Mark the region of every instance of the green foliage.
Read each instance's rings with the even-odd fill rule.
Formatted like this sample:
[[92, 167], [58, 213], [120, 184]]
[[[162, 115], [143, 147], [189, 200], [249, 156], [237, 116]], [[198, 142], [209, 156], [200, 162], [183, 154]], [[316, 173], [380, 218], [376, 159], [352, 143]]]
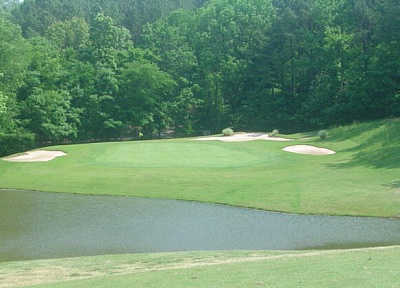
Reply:
[[9, 20], [7, 15], [0, 12], [0, 132], [8, 132], [13, 133], [13, 131], [16, 127], [15, 117], [18, 109], [16, 101], [16, 92], [23, 84], [25, 71], [29, 63], [31, 55], [30, 45], [22, 37], [20, 28]]
[[138, 62], [129, 63], [122, 71], [121, 76], [121, 84], [119, 102], [119, 107], [121, 107], [121, 114], [123, 121], [129, 125], [136, 126], [142, 126], [148, 134], [152, 134], [154, 127], [159, 133], [162, 129], [166, 128], [169, 122], [170, 99], [175, 87], [175, 82], [168, 73], [161, 71], [154, 63]]
[[79, 123], [79, 115], [77, 110], [70, 107], [70, 96], [67, 91], [43, 90], [39, 88], [35, 88], [32, 94], [25, 101], [25, 106], [22, 111], [24, 115], [26, 124], [25, 125], [29, 130], [35, 133], [40, 141], [53, 140], [59, 140], [69, 138], [75, 138], [77, 135], [77, 126]]
[[[400, 61], [400, 32], [399, 4], [394, 0], [383, 0], [370, 6], [369, 0], [352, 1], [212, 0], [203, 5], [203, 1], [127, 0], [94, 1], [70, 0], [26, 0], [19, 4], [6, 2], [13, 19], [7, 12], [0, 13], [0, 88], [2, 94], [0, 102], [0, 130], [11, 132], [22, 127], [38, 134], [38, 138], [53, 140], [74, 137], [85, 139], [132, 136], [140, 130], [149, 138], [170, 128], [180, 135], [192, 135], [207, 131], [214, 134], [229, 126], [252, 130], [261, 130], [267, 127], [275, 127], [283, 131], [315, 130], [330, 126], [366, 120], [400, 116]], [[58, 109], [51, 109], [39, 117], [37, 111], [29, 110], [39, 90], [41, 95], [61, 93], [67, 100], [60, 106], [72, 113], [60, 121]], [[59, 129], [54, 126], [70, 123]], [[64, 102], [55, 96], [57, 103]]]
[[178, 134], [182, 134], [188, 136], [192, 135], [195, 131], [193, 127], [193, 122], [196, 121], [196, 114], [201, 106], [202, 100], [194, 97], [195, 91], [200, 88], [196, 85], [192, 87], [183, 88], [180, 92], [177, 97], [176, 96], [171, 104], [172, 116], [174, 121], [175, 129]]
[[57, 22], [51, 25], [48, 29], [46, 33], [46, 38], [48, 39], [61, 49], [71, 48], [77, 50], [85, 47], [88, 45], [89, 37], [89, 27], [85, 20], [81, 18], [73, 17], [72, 19], [64, 22]]
[[35, 135], [31, 133], [25, 132], [17, 132], [10, 134], [0, 132], [0, 156], [3, 156], [15, 153], [29, 150], [35, 147], [36, 144], [35, 139]]
[[7, 112], [7, 108], [6, 105], [7, 99], [5, 95], [0, 91], [0, 116], [5, 113]]
[[10, 121], [10, 119], [7, 119], [7, 113], [8, 109], [7, 104], [8, 100], [7, 96], [2, 93], [2, 91], [0, 91], [0, 132], [7, 130], [7, 126], [10, 126], [6, 123]]
[[318, 136], [321, 140], [325, 140], [327, 138], [328, 134], [329, 133], [325, 130], [321, 130], [318, 132]]
[[[121, 25], [127, 28], [135, 39], [141, 34], [142, 28], [146, 23], [153, 22], [162, 17], [166, 16], [170, 12], [180, 8], [191, 9], [196, 6], [200, 6], [204, 0], [154, 0], [150, 1], [146, 0], [107, 0], [109, 1], [97, 0], [88, 1], [80, 0], [54, 0], [50, 1], [40, 0], [26, 0], [16, 5], [12, 12], [17, 21], [21, 26], [25, 36], [29, 37], [43, 35], [46, 33], [48, 27], [58, 22], [63, 22], [69, 20], [74, 17], [82, 18], [89, 22], [100, 12], [107, 16], [112, 17], [118, 25]], [[17, 0], [12, 0], [8, 2], [17, 2]]]
[[91, 45], [96, 53], [95, 57], [96, 57], [101, 61], [99, 62], [103, 62], [107, 59], [101, 59], [107, 57], [109, 53], [115, 50], [121, 50], [130, 48], [132, 45], [129, 32], [126, 28], [115, 25], [112, 18], [101, 13], [99, 13], [95, 18], [90, 28], [90, 37]]
[[234, 132], [232, 128], [226, 128], [222, 130], [222, 134], [225, 136], [231, 136], [235, 133]]
[[22, 37], [20, 28], [9, 20], [5, 16], [0, 13], [0, 85], [0, 89], [6, 94], [15, 92], [15, 91], [21, 84], [23, 76], [23, 72], [28, 64], [30, 55], [29, 46], [26, 41]]

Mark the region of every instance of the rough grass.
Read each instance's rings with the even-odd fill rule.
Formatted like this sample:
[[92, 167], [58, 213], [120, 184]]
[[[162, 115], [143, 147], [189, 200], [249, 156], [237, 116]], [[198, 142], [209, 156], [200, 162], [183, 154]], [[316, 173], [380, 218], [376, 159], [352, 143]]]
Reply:
[[55, 259], [43, 260], [23, 261], [0, 263], [0, 288], [13, 287], [17, 287], [36, 284], [47, 283], [60, 282], [79, 279], [136, 273], [173, 269], [180, 269], [211, 265], [216, 265], [241, 261], [255, 261], [267, 257], [285, 254], [289, 255], [301, 253], [292, 251], [283, 253], [279, 251], [216, 251], [214, 252], [181, 252], [169, 253], [135, 254], [105, 255], [85, 257]]
[[[400, 269], [398, 263], [400, 256], [400, 247], [392, 247], [346, 250], [286, 252], [282, 251], [270, 252], [266, 251], [250, 252], [188, 252], [157, 254], [146, 254], [102, 256], [6, 263], [0, 264], [0, 279], [0, 287], [20, 287], [35, 284], [35, 288], [60, 288], [113, 287], [118, 288], [133, 287], [137, 288], [144, 287], [216, 287], [220, 288], [229, 287], [297, 287], [318, 288], [341, 287], [361, 288], [376, 287], [383, 288], [388, 287], [397, 288], [400, 284]], [[37, 275], [33, 277], [28, 275]]]
[[[395, 119], [351, 125], [328, 130], [330, 137], [321, 142], [316, 134], [299, 134], [293, 135], [297, 140], [289, 143], [281, 142], [258, 141], [235, 143], [227, 143], [216, 141], [201, 142], [190, 139], [110, 143], [58, 146], [49, 148], [65, 151], [69, 155], [46, 163], [12, 163], [0, 161], [0, 188], [32, 189], [45, 191], [96, 194], [103, 194], [193, 200], [299, 213], [343, 215], [385, 216], [394, 217], [400, 215], [400, 193], [399, 188], [400, 176], [400, 122]], [[322, 156], [292, 154], [281, 150], [285, 145], [308, 144], [331, 149], [337, 151], [336, 155]]]

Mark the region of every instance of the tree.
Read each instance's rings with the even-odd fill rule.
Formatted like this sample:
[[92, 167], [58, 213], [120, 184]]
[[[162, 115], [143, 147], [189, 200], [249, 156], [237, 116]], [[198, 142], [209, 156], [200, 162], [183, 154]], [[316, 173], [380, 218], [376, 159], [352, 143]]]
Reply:
[[77, 137], [79, 120], [79, 111], [71, 107], [70, 102], [71, 98], [67, 91], [61, 90], [57, 91], [51, 90], [43, 90], [40, 88], [34, 88], [33, 92], [26, 100], [22, 109], [25, 120], [25, 127], [36, 134], [39, 141], [59, 141], [65, 139], [72, 139]]
[[92, 22], [89, 31], [89, 39], [88, 46], [81, 51], [80, 61], [87, 62], [85, 65], [79, 64], [80, 68], [86, 67], [85, 75], [88, 75], [93, 84], [85, 91], [87, 97], [79, 97], [79, 104], [83, 111], [84, 125], [85, 133], [80, 133], [88, 137], [112, 137], [119, 136], [124, 125], [118, 118], [119, 111], [116, 98], [118, 94], [120, 84], [118, 79], [118, 75], [128, 57], [130, 56], [126, 56], [133, 47], [130, 35], [127, 29], [115, 25], [111, 18], [101, 13], [99, 13]]
[[179, 134], [190, 135], [202, 131], [219, 131], [225, 127], [259, 130], [278, 128], [285, 132], [312, 129], [359, 120], [400, 116], [400, 7], [397, 0], [154, 0], [69, 0], [25, 0], [13, 7], [14, 0], [0, 0], [0, 7], [8, 7], [0, 13], [0, 128], [3, 132], [24, 129], [34, 130], [41, 140], [58, 140], [77, 136], [83, 139], [118, 137], [129, 134], [140, 126], [148, 136], [167, 128], [174, 128]]
[[46, 33], [46, 38], [48, 39], [61, 49], [65, 49], [69, 48], [77, 51], [82, 48], [87, 47], [89, 39], [89, 26], [83, 18], [73, 17], [73, 19], [62, 22], [57, 22], [51, 25], [48, 29]]
[[139, 62], [134, 62], [127, 65], [123, 70], [121, 76], [121, 87], [118, 100], [118, 105], [120, 109], [121, 120], [128, 125], [133, 126], [141, 126], [148, 135], [152, 134], [154, 130], [160, 133], [170, 123], [169, 114], [170, 104], [176, 83], [167, 72], [160, 71], [156, 64]]
[[0, 117], [2, 117], [7, 111], [7, 104], [6, 106], [7, 101], [7, 97], [0, 91]]
[[31, 52], [29, 44], [22, 37], [20, 28], [11, 22], [6, 15], [0, 13], [0, 95], [0, 104], [1, 108], [0, 131], [10, 131], [15, 129], [15, 118], [18, 109], [15, 97], [16, 92], [23, 83], [24, 79], [25, 71], [28, 65], [31, 56]]

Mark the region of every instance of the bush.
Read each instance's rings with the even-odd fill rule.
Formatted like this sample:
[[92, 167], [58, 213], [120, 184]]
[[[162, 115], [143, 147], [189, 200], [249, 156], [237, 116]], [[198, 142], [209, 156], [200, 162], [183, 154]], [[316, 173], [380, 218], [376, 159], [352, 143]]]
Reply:
[[232, 136], [234, 133], [233, 129], [229, 128], [226, 128], [222, 130], [223, 135], [226, 136]]
[[17, 132], [19, 133], [8, 134], [0, 133], [0, 156], [3, 156], [32, 149], [36, 146], [35, 138], [34, 134], [25, 132]]
[[327, 138], [328, 134], [326, 130], [321, 130], [318, 132], [318, 136], [319, 136], [321, 140], [323, 140]]
[[279, 134], [279, 130], [275, 129], [269, 134], [269, 136], [273, 136], [271, 137], [278, 135]]

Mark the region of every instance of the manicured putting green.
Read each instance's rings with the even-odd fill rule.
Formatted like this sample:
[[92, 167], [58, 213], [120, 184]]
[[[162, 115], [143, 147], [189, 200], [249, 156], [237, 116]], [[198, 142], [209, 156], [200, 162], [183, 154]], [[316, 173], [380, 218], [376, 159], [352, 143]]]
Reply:
[[276, 161], [279, 153], [272, 151], [267, 151], [261, 154], [255, 149], [244, 144], [218, 145], [193, 141], [183, 142], [159, 142], [152, 141], [150, 142], [124, 143], [118, 143], [111, 145], [104, 146], [103, 153], [97, 156], [93, 163], [95, 165], [102, 166], [121, 167], [144, 168], [184, 168], [188, 167], [193, 168], [230, 168], [250, 166], [269, 162]]

